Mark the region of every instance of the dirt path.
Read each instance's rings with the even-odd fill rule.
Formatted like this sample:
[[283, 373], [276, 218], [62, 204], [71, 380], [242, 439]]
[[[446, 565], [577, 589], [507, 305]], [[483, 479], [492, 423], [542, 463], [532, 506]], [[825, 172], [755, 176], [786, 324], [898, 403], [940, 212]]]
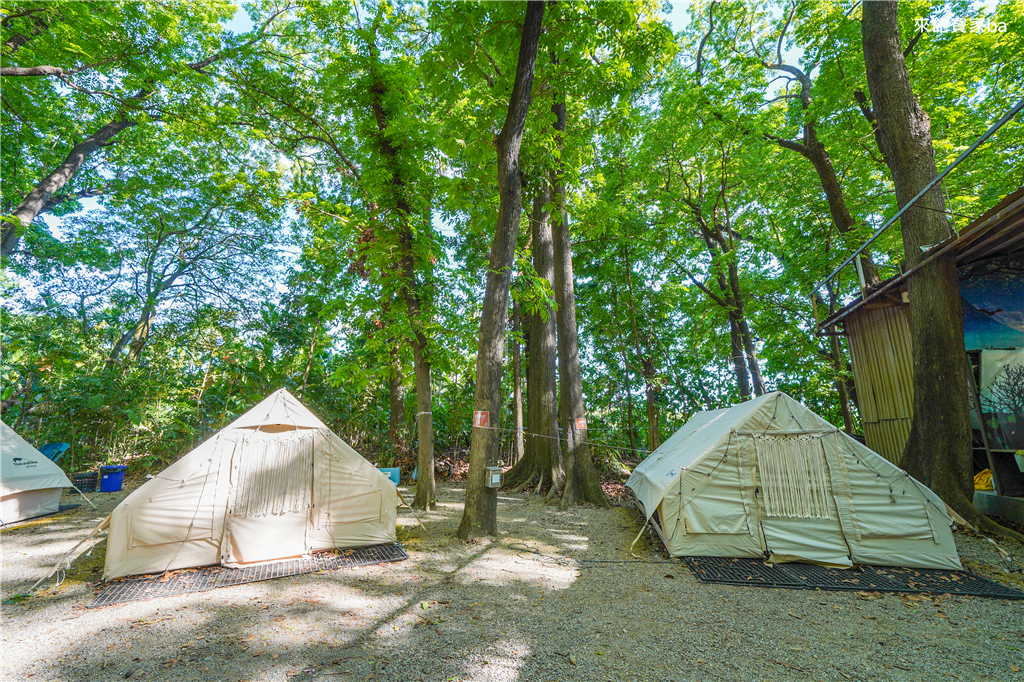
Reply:
[[[625, 560], [628, 545], [639, 529], [635, 512], [581, 507], [564, 513], [525, 494], [500, 494], [499, 539], [463, 544], [452, 537], [461, 515], [462, 488], [441, 486], [439, 511], [425, 515], [429, 536], [404, 509], [400, 519], [410, 561], [281, 579], [201, 593], [87, 610], [102, 563], [103, 545], [77, 564], [59, 588], [3, 608], [1, 677], [5, 680], [411, 680], [843, 680], [1024, 679], [1024, 603], [958, 596], [930, 600], [887, 595], [869, 600], [853, 594], [700, 585], [679, 562], [666, 564], [650, 547], [638, 552], [652, 563], [580, 563], [577, 559]], [[3, 599], [25, 589], [124, 496], [96, 495], [99, 513], [86, 506], [3, 532]], [[972, 565], [994, 568], [997, 553], [981, 539], [958, 535], [961, 556]]]

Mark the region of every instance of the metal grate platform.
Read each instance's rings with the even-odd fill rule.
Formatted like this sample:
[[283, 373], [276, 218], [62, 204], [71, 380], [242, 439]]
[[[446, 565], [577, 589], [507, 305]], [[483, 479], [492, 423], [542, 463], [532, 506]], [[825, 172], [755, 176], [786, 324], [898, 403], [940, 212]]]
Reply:
[[86, 607], [95, 608], [109, 605], [191, 593], [284, 577], [349, 567], [354, 567], [406, 560], [409, 556], [399, 544], [393, 543], [354, 549], [337, 550], [314, 554], [311, 558], [285, 561], [238, 569], [215, 566], [175, 571], [167, 574], [119, 579], [107, 585]]
[[700, 582], [795, 589], [807, 589], [928, 593], [978, 596], [1016, 600], [1024, 599], [1024, 592], [967, 572], [947, 570], [863, 566], [852, 569], [838, 569], [800, 563], [767, 565], [760, 559], [709, 557], [682, 557]]

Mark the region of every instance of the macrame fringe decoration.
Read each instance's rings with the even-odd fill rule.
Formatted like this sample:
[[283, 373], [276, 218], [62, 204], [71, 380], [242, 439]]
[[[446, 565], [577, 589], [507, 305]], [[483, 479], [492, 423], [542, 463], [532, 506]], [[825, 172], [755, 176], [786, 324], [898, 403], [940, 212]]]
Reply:
[[238, 464], [233, 515], [245, 517], [257, 517], [269, 515], [277, 515], [308, 510], [312, 504], [312, 479], [313, 471], [314, 433], [307, 429], [288, 434], [281, 433], [265, 434], [258, 431], [242, 435], [237, 447], [236, 456]]
[[777, 436], [765, 435], [754, 437], [761, 480], [766, 516], [797, 518], [834, 519], [830, 502], [828, 476], [825, 464], [823, 447], [819, 436]]

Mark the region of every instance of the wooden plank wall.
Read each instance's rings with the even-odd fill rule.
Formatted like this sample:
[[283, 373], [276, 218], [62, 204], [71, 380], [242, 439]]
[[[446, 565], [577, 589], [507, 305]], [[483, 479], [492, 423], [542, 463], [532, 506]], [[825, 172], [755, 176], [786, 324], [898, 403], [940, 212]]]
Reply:
[[849, 316], [844, 322], [850, 343], [852, 367], [867, 446], [898, 465], [909, 435], [911, 424], [913, 396], [912, 361], [908, 308], [904, 305], [891, 304], [866, 307]]

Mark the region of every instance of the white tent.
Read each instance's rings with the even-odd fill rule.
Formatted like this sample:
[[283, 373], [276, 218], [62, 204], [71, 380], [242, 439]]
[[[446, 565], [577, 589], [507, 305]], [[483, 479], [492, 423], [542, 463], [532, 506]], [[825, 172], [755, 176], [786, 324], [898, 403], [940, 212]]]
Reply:
[[57, 512], [63, 487], [71, 487], [71, 483], [60, 468], [23, 439], [5, 423], [0, 422], [0, 449], [2, 453], [0, 460], [0, 522], [7, 524], [34, 517]]
[[300, 557], [317, 550], [359, 547], [396, 541], [397, 489], [388, 478], [337, 436], [286, 390], [282, 388], [129, 495], [104, 522], [109, 529], [104, 581], [122, 576], [217, 564], [239, 567]]
[[767, 557], [770, 562], [803, 561], [840, 566], [856, 564], [961, 569], [944, 503], [933, 492], [784, 393], [775, 392], [726, 409], [698, 413], [633, 471], [627, 483], [673, 556]]

